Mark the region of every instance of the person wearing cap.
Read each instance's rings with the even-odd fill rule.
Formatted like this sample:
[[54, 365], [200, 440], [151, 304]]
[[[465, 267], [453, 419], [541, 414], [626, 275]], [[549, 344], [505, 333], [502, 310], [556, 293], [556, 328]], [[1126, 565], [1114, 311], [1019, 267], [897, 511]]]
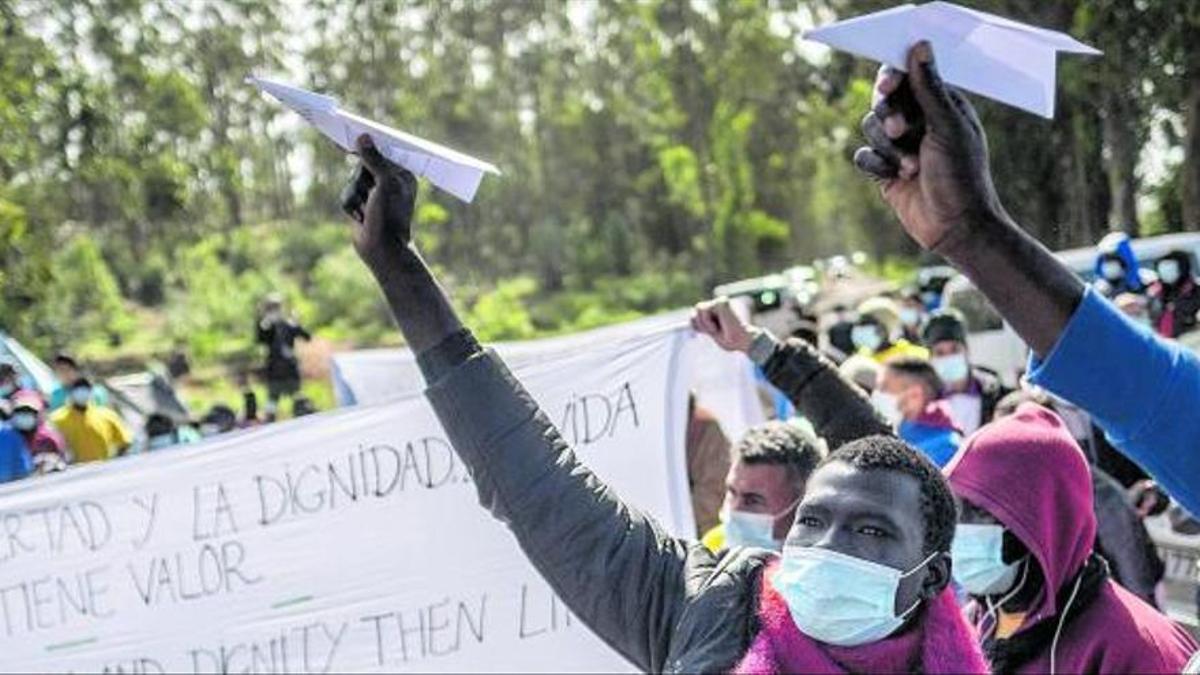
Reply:
[[1155, 262], [1155, 270], [1159, 279], [1148, 289], [1150, 312], [1154, 321], [1154, 328], [1162, 337], [1175, 338], [1197, 328], [1197, 314], [1200, 310], [1200, 289], [1193, 275], [1192, 258], [1188, 252], [1181, 250], [1172, 250]]
[[74, 456], [74, 462], [81, 463], [106, 460], [125, 453], [132, 444], [132, 434], [120, 416], [110, 408], [97, 405], [93, 402], [94, 393], [91, 381], [84, 376], [71, 383], [68, 404], [52, 413], [50, 421], [61, 432]]
[[928, 350], [910, 342], [903, 337], [903, 329], [899, 308], [893, 300], [881, 296], [863, 302], [858, 309], [858, 319], [851, 333], [851, 338], [858, 353], [872, 358], [881, 364], [896, 358], [928, 358]]
[[967, 340], [966, 323], [961, 313], [952, 309], [942, 309], [933, 313], [923, 326], [921, 340], [931, 353], [930, 363], [943, 383], [943, 397], [949, 406], [951, 417], [963, 434], [968, 435], [993, 419], [997, 403], [1012, 390], [1005, 387], [995, 372], [971, 363]]
[[37, 392], [26, 390], [20, 392], [13, 397], [10, 424], [22, 437], [31, 456], [36, 460], [38, 456], [44, 453], [57, 454], [65, 460], [67, 456], [66, 443], [62, 437], [46, 420], [44, 416], [45, 403]]
[[[57, 410], [68, 403], [70, 385], [84, 375], [79, 362], [73, 357], [64, 353], [57, 353], [53, 359], [51, 364], [59, 384], [51, 393], [49, 403], [49, 411]], [[92, 387], [92, 402], [99, 406], [109, 406], [109, 398], [107, 390], [102, 386], [97, 384]]]

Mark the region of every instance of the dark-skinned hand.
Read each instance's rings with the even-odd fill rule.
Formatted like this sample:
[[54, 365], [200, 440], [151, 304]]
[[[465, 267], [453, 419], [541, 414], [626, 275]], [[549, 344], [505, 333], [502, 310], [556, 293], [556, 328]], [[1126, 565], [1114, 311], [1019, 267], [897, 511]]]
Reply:
[[361, 163], [342, 194], [342, 208], [356, 223], [353, 239], [355, 249], [362, 260], [374, 271], [378, 271], [393, 263], [411, 242], [411, 224], [417, 191], [417, 181], [412, 173], [387, 159], [380, 153], [369, 136], [365, 134], [357, 138], [357, 148]]
[[924, 248], [941, 253], [953, 253], [953, 248], [968, 241], [974, 226], [996, 218], [1006, 218], [991, 180], [985, 133], [971, 104], [957, 91], [945, 84], [938, 73], [930, 44], [922, 41], [910, 49], [907, 59], [908, 75], [886, 66], [881, 68], [875, 84], [873, 108], [864, 118], [861, 126], [869, 145], [858, 149], [853, 160], [859, 169], [880, 181], [883, 196], [896, 213], [907, 232]]

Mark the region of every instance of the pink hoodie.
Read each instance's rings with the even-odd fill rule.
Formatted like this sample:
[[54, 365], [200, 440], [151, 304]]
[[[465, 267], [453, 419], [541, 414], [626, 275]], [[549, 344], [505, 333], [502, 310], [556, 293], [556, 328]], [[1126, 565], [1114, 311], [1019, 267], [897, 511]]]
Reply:
[[[1024, 404], [1011, 416], [985, 426], [970, 437], [944, 470], [955, 495], [989, 512], [1029, 549], [1046, 578], [1046, 587], [1028, 609], [1027, 618], [1013, 639], [1043, 622], [1054, 621], [1059, 637], [1054, 663], [1058, 672], [1179, 672], [1198, 647], [1189, 634], [1153, 608], [1107, 578], [1093, 598], [1070, 606], [1060, 632], [1057, 625], [1065, 608], [1058, 605], [1057, 597], [1074, 586], [1079, 573], [1093, 552], [1096, 530], [1091, 480], [1086, 459], [1059, 416], [1036, 404]], [[1017, 672], [1048, 672], [1052, 663], [1049, 643], [1040, 654], [1017, 666]]]

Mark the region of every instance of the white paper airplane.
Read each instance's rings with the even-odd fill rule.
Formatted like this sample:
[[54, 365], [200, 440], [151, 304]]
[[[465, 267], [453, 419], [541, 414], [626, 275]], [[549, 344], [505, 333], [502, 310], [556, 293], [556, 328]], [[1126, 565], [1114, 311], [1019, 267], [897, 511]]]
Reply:
[[947, 2], [936, 1], [918, 5], [907, 4], [890, 9], [833, 23], [807, 32], [805, 38], [904, 70], [908, 50], [918, 41], [927, 40], [932, 44], [938, 69], [944, 81], [963, 89], [1050, 118], [1054, 116], [1057, 52], [1097, 55], [1101, 52], [1061, 32], [1035, 27]]
[[297, 112], [310, 124], [345, 150], [351, 152], [356, 151], [356, 139], [364, 133], [369, 134], [376, 146], [384, 156], [465, 202], [472, 202], [484, 173], [501, 174], [494, 165], [443, 146], [359, 116], [341, 109], [336, 99], [266, 78], [250, 77], [246, 80]]

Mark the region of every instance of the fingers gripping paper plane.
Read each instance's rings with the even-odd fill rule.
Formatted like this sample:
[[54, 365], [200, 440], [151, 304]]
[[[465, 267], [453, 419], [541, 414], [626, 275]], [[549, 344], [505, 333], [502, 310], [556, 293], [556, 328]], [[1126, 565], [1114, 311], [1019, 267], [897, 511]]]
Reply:
[[472, 202], [484, 173], [501, 174], [494, 165], [454, 150], [342, 110], [335, 98], [301, 89], [281, 82], [259, 77], [250, 77], [246, 80], [299, 113], [310, 124], [345, 150], [353, 153], [357, 136], [368, 133], [383, 155], [417, 175], [427, 178], [432, 184], [465, 202]]
[[939, 72], [945, 81], [962, 89], [1050, 118], [1054, 115], [1057, 52], [1097, 55], [1101, 52], [1060, 32], [1031, 26], [990, 14], [939, 1], [916, 5], [909, 4], [827, 25], [807, 32], [805, 38], [904, 70], [908, 49], [919, 40], [929, 40], [937, 58]]

